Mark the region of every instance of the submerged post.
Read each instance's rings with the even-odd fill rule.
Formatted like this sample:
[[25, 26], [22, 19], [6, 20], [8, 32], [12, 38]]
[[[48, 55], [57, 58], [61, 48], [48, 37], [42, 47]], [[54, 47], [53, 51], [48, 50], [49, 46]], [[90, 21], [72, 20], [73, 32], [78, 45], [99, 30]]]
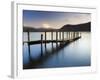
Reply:
[[[29, 42], [28, 44], [27, 42], [28, 46], [28, 50], [30, 59], [31, 60], [30, 48]], [[30, 32], [28, 31], [27, 33], [28, 41], [30, 41]]]
[[62, 32], [62, 41], [64, 41], [64, 32]]
[[67, 31], [66, 33], [66, 41], [67, 39]]
[[41, 57], [43, 54], [43, 34], [41, 34]]
[[74, 39], [74, 31], [73, 34], [73, 38], [71, 39]]
[[69, 33], [69, 41], [70, 39], [70, 31]]
[[73, 39], [73, 32], [71, 32], [71, 36], [72, 38], [70, 39]]
[[78, 33], [78, 38], [79, 36], [79, 31]]
[[78, 38], [78, 32], [76, 32], [77, 36]]
[[45, 33], [45, 42], [46, 40], [46, 31]]
[[77, 37], [77, 31], [76, 33], [76, 39]]
[[64, 35], [64, 31], [63, 33], [63, 42], [65, 38]]
[[70, 39], [72, 39], [72, 32], [70, 32]]
[[30, 35], [29, 30], [27, 33], [28, 41], [30, 41]]
[[58, 32], [56, 30], [56, 43], [58, 40]]
[[76, 37], [76, 31], [75, 33], [75, 39]]
[[51, 33], [51, 40], [53, 40], [53, 30]]
[[64, 45], [64, 32], [62, 32], [62, 42]]
[[51, 35], [52, 46], [53, 48], [53, 32], [52, 30]]
[[45, 33], [45, 49], [46, 47], [46, 39], [47, 41], [46, 31]]
[[61, 40], [61, 32], [59, 32], [59, 40]]
[[68, 37], [67, 36], [67, 31], [66, 34], [66, 41]]
[[69, 40], [69, 32], [67, 32], [67, 40]]
[[56, 48], [58, 48], [58, 31], [56, 31]]

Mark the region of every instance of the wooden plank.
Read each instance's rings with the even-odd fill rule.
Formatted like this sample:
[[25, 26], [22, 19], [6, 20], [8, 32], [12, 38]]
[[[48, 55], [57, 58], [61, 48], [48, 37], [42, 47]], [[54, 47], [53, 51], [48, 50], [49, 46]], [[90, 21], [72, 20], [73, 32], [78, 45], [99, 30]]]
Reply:
[[[54, 43], [59, 42], [65, 42], [73, 40], [78, 38], [82, 38], [80, 37], [75, 37], [77, 38], [66, 40], [57, 40], [59, 41], [53, 40], [45, 40], [47, 41], [43, 40], [42, 39], [42, 43], [50, 43], [50, 42]], [[31, 45], [32, 44], [40, 44], [41, 42], [41, 40], [36, 40], [38, 41], [31, 41], [25, 42], [23, 43], [27, 43]]]

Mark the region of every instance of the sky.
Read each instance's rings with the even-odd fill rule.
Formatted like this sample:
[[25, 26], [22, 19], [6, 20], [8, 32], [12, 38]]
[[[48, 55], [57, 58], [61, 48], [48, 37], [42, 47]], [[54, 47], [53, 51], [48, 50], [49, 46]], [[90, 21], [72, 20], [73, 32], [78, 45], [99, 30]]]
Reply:
[[58, 29], [67, 24], [72, 24], [73, 25], [77, 24], [86, 23], [91, 21], [91, 14], [89, 13], [81, 13], [77, 12], [79, 13], [75, 12], [60, 12], [46, 11], [41, 11], [27, 10], [23, 10], [23, 26], [31, 27], [38, 28], [51, 28]]

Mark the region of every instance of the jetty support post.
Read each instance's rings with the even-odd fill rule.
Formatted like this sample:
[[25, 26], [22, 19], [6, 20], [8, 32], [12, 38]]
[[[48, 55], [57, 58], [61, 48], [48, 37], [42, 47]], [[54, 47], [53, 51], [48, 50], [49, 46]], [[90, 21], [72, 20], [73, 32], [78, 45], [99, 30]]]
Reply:
[[43, 54], [43, 34], [41, 34], [41, 57]]
[[56, 31], [56, 47], [58, 47], [58, 31]]
[[64, 44], [64, 32], [62, 32], [62, 41]]
[[77, 33], [78, 35], [79, 38], [79, 32]]
[[70, 31], [69, 33], [69, 41], [70, 39]]
[[51, 31], [51, 36], [52, 46], [53, 48], [53, 31]]
[[73, 38], [73, 32], [71, 32], [72, 34], [72, 40]]
[[28, 41], [30, 41], [30, 32], [28, 31], [27, 33]]
[[69, 32], [67, 32], [67, 40], [69, 40]]
[[45, 33], [45, 47], [46, 49], [46, 45], [47, 35], [45, 31]]
[[59, 32], [59, 40], [61, 40], [61, 32]]
[[[31, 54], [30, 47], [29, 43], [27, 43], [28, 45], [28, 50], [30, 59], [31, 61]], [[29, 39], [26, 40], [30, 41], [30, 32], [28, 30], [27, 34], [27, 38]]]
[[67, 31], [66, 33], [66, 41], [67, 39]]

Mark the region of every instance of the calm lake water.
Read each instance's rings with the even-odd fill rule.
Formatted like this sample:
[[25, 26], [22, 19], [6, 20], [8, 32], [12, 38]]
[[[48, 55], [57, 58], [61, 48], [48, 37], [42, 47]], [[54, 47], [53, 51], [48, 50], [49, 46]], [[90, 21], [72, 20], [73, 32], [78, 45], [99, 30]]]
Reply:
[[[50, 43], [46, 44], [46, 50], [45, 48], [45, 44], [43, 44], [43, 55], [46, 55], [46, 57], [42, 57], [40, 56], [41, 54], [41, 45], [39, 44], [34, 45], [30, 45], [30, 54], [28, 50], [28, 45], [26, 42], [23, 46], [23, 68], [31, 69], [34, 68], [48, 68], [63, 67], [73, 67], [86, 66], [90, 66], [91, 64], [91, 44], [90, 46], [91, 40], [91, 36], [90, 32], [81, 32], [81, 38], [67, 45], [63, 48], [57, 51], [54, 51], [52, 50], [56, 48], [56, 44], [54, 42], [52, 47], [52, 43]], [[44, 33], [42, 32], [32, 32], [30, 34], [30, 39], [31, 41], [40, 40], [41, 38], [41, 33], [44, 35]], [[23, 41], [27, 41], [27, 33], [24, 33], [23, 36]], [[47, 36], [47, 40], [50, 40], [51, 39], [51, 35], [48, 31]], [[53, 39], [56, 39], [55, 35], [57, 34], [54, 33]], [[44, 40], [44, 37], [43, 38]], [[59, 37], [58, 38], [59, 40]], [[59, 46], [59, 43], [58, 44]]]

